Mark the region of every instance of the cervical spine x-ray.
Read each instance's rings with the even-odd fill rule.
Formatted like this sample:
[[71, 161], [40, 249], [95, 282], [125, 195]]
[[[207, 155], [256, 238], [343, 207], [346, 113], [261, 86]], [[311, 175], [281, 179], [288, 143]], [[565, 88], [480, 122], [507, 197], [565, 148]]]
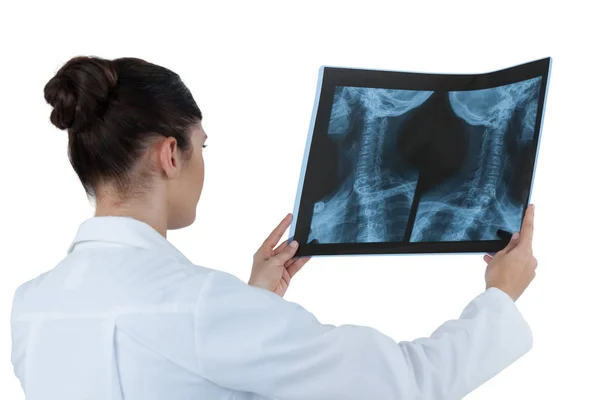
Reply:
[[312, 161], [320, 172], [311, 185], [311, 210], [307, 243], [383, 243], [448, 242], [498, 240], [498, 231], [514, 232], [519, 230], [525, 204], [529, 195], [537, 144], [534, 140], [542, 87], [542, 75], [507, 84], [476, 90], [411, 90], [342, 85], [335, 86], [325, 135], [316, 139], [318, 147], [313, 147]]
[[533, 151], [532, 143], [541, 78], [534, 79], [490, 89], [456, 92], [433, 92], [354, 87], [336, 87], [328, 133], [330, 139], [338, 149], [337, 184], [314, 205], [309, 241], [316, 239], [320, 243], [496, 240], [498, 229], [517, 232], [523, 210], [520, 201], [523, 191], [530, 187], [519, 187], [519, 163]]

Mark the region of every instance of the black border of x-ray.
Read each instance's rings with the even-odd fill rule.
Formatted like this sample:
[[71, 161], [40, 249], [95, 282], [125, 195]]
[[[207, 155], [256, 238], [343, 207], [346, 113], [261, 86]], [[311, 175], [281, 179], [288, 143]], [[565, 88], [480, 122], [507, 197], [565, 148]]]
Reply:
[[483, 241], [423, 242], [401, 243], [397, 242], [307, 243], [314, 204], [305, 202], [306, 183], [313, 179], [318, 179], [318, 171], [311, 169], [311, 156], [313, 149], [314, 138], [318, 135], [326, 135], [334, 98], [335, 86], [346, 86], [431, 91], [457, 91], [487, 89], [538, 77], [542, 77], [538, 103], [538, 110], [534, 132], [535, 156], [529, 169], [531, 171], [530, 186], [526, 204], [530, 202], [538, 156], [540, 139], [551, 68], [552, 58], [548, 57], [497, 71], [480, 74], [441, 74], [372, 70], [324, 66], [320, 68], [316, 97], [317, 102], [313, 116], [312, 130], [309, 134], [302, 173], [300, 177], [299, 189], [293, 224], [291, 228], [289, 242], [293, 239], [299, 242], [299, 248], [295, 256], [391, 254], [411, 254], [434, 253], [442, 254], [471, 253], [494, 253], [504, 248], [511, 237], [499, 231], [500, 239]]

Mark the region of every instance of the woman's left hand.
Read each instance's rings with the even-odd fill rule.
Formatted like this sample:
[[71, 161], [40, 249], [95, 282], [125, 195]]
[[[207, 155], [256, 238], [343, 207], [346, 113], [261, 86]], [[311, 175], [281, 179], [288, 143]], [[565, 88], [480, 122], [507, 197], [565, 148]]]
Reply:
[[250, 278], [248, 284], [252, 286], [259, 287], [273, 292], [283, 297], [290, 283], [291, 278], [309, 261], [310, 257], [297, 258], [293, 258], [298, 248], [298, 243], [294, 240], [288, 245], [286, 240], [277, 246], [279, 241], [292, 222], [292, 214], [288, 214], [279, 224], [264, 242], [255, 254]]

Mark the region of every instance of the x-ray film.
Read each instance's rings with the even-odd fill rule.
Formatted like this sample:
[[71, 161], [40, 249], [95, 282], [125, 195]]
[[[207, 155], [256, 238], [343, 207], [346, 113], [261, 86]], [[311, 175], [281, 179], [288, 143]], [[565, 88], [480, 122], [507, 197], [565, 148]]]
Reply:
[[438, 74], [325, 67], [320, 68], [315, 102], [298, 189], [291, 235], [300, 245], [297, 256], [321, 255], [497, 252], [507, 244], [513, 232], [519, 231], [532, 190], [551, 65], [551, 57], [493, 72], [481, 74]]

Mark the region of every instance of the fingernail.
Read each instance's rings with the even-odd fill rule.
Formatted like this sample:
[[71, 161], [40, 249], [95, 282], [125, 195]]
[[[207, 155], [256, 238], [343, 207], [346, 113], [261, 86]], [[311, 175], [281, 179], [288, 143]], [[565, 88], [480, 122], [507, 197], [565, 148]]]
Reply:
[[515, 232], [512, 237], [512, 240], [515, 240], [519, 238], [519, 232]]
[[292, 241], [290, 245], [292, 248], [297, 248], [298, 246], [298, 242], [294, 241]]
[[531, 204], [531, 208], [534, 209], [535, 209], [535, 205], [533, 204]]

